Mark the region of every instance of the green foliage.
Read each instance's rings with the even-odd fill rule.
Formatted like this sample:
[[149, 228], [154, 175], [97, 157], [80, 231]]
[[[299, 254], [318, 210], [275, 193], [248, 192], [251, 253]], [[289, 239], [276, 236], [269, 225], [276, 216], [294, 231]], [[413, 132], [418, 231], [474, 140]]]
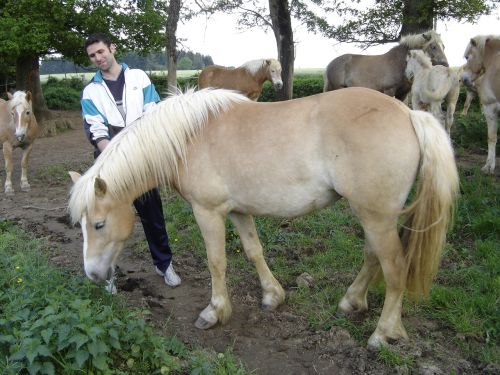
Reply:
[[[304, 75], [295, 75], [293, 82], [293, 98], [297, 98], [314, 95], [323, 92], [323, 79], [322, 75], [318, 74], [306, 74]], [[259, 102], [269, 102], [276, 101], [276, 95], [271, 83], [268, 81], [266, 81], [263, 87], [263, 89], [259, 98]]]
[[389, 348], [383, 346], [378, 353], [378, 360], [390, 367], [394, 368], [399, 367], [399, 368], [404, 367], [410, 370], [415, 360], [411, 355], [405, 355], [396, 351], [392, 350]]
[[[145, 313], [127, 311], [119, 300], [105, 293], [102, 288], [59, 269], [49, 266], [43, 252], [43, 243], [33, 239], [26, 234], [18, 231], [9, 222], [0, 222], [0, 312], [0, 365], [4, 374], [27, 373], [34, 374], [71, 374], [76, 373], [115, 374], [147, 374], [181, 372], [181, 359], [189, 359], [189, 353], [184, 345], [174, 337], [159, 337], [145, 319]], [[229, 352], [217, 357], [213, 364], [205, 363], [197, 352], [191, 361], [193, 368], [227, 369], [231, 373], [245, 373], [234, 364]], [[208, 353], [204, 358], [210, 358]]]
[[81, 92], [84, 86], [82, 79], [78, 77], [66, 78], [59, 80], [50, 76], [47, 81], [42, 85], [42, 89], [45, 100], [49, 109], [62, 110], [80, 109], [80, 100]]

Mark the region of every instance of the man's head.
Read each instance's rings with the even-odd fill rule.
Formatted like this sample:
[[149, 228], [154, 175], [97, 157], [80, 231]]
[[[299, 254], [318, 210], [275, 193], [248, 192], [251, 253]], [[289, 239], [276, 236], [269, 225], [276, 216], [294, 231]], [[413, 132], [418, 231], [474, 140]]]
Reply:
[[116, 49], [109, 36], [103, 33], [94, 33], [87, 38], [85, 42], [85, 49], [88, 56], [91, 62], [99, 69], [103, 71], [109, 71], [113, 65], [117, 63], [114, 56]]

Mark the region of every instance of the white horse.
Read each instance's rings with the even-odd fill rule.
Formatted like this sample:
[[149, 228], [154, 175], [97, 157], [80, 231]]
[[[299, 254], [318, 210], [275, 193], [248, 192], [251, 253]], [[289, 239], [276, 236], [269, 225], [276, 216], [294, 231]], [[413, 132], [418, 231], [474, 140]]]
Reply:
[[[449, 135], [453, 122], [456, 105], [459, 96], [460, 86], [461, 67], [455, 68], [451, 68], [440, 65], [433, 66], [430, 58], [422, 50], [409, 50], [407, 57], [407, 62], [405, 74], [408, 79], [413, 82], [411, 90], [411, 100], [412, 108], [416, 110], [429, 110], [445, 127]], [[446, 116], [443, 122], [442, 102], [446, 102]]]
[[475, 81], [479, 78], [479, 82], [476, 84], [483, 111], [488, 127], [488, 154], [486, 162], [482, 169], [483, 172], [490, 174], [494, 173], [496, 161], [496, 147], [497, 139], [498, 117], [500, 113], [500, 36], [488, 35], [480, 35], [471, 39], [465, 51], [464, 56], [467, 60], [462, 77], [463, 81], [466, 86], [473, 86]]

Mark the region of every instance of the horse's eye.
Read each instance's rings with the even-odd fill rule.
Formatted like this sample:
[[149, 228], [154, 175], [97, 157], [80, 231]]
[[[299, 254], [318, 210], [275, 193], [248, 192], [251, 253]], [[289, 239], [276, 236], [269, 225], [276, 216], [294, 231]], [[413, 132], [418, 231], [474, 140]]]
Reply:
[[105, 226], [105, 222], [103, 221], [99, 222], [97, 222], [94, 226], [95, 230], [99, 230], [103, 228]]
[[30, 111], [28, 109], [26, 112], [26, 115], [30, 115]]

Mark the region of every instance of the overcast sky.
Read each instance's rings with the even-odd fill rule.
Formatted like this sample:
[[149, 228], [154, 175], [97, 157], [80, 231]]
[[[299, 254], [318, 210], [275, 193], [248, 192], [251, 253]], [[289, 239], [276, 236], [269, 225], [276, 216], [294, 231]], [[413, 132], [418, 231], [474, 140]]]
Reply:
[[[178, 37], [185, 39], [183, 46], [201, 54], [212, 56], [215, 64], [227, 66], [239, 66], [247, 61], [262, 58], [277, 57], [276, 45], [274, 35], [270, 29], [267, 33], [257, 28], [247, 32], [238, 31], [233, 17], [221, 14], [213, 16], [209, 19], [201, 18], [190, 21], [187, 25], [179, 24]], [[317, 35], [307, 33], [303, 28], [297, 27], [294, 31], [294, 39], [296, 43], [296, 51], [295, 68], [324, 68], [334, 58], [345, 53], [380, 54], [389, 50], [393, 45], [384, 45], [373, 47], [364, 51], [351, 44], [340, 44]], [[450, 66], [456, 66], [464, 64], [463, 53], [470, 38], [479, 34], [500, 34], [500, 12], [498, 8], [491, 16], [482, 16], [476, 24], [460, 24], [456, 22], [438, 23], [437, 30], [440, 34], [445, 45], [445, 50]]]

